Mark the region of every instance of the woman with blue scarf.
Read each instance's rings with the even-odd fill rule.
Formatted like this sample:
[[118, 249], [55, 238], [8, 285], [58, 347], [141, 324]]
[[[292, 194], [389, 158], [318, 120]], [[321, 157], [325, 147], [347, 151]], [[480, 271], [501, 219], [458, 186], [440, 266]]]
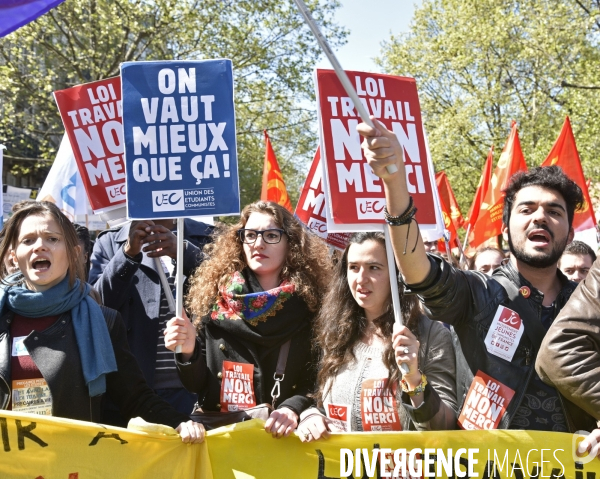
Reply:
[[128, 418], [140, 416], [148, 422], [165, 424], [177, 429], [184, 442], [201, 442], [204, 437], [203, 429], [178, 412], [154, 394], [145, 382], [137, 364], [128, 347], [125, 328], [120, 316], [113, 310], [99, 306], [90, 296], [90, 286], [79, 279], [85, 277], [76, 231], [71, 223], [54, 204], [46, 202], [32, 202], [15, 213], [4, 226], [0, 248], [0, 258], [10, 256], [20, 271], [11, 275], [2, 274], [0, 286], [0, 408], [14, 411], [96, 422], [100, 422], [102, 400], [106, 392]]
[[174, 318], [169, 321], [165, 334], [165, 345], [173, 351], [180, 344], [183, 352], [176, 355], [178, 371], [185, 387], [204, 399], [201, 405], [204, 412], [227, 412], [245, 410], [262, 403], [272, 403], [276, 408], [265, 423], [265, 430], [275, 437], [287, 436], [297, 427], [299, 414], [313, 403], [308, 396], [313, 389], [316, 375], [311, 341], [312, 319], [318, 309], [330, 275], [331, 265], [325, 244], [317, 237], [308, 233], [286, 209], [274, 203], [259, 201], [245, 207], [237, 225], [222, 227], [214, 242], [203, 249], [207, 258], [192, 277], [187, 303], [188, 309], [193, 315], [194, 325], [186, 318]]

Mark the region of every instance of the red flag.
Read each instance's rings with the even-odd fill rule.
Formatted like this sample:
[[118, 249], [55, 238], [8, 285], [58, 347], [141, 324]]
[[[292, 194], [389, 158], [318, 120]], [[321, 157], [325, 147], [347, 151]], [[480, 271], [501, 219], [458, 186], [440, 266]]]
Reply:
[[479, 215], [481, 205], [484, 199], [490, 184], [492, 175], [493, 157], [493, 144], [489, 151], [475, 195], [474, 199], [465, 222], [465, 226], [470, 225], [472, 229]]
[[266, 129], [264, 131], [266, 146], [261, 195], [261, 200], [266, 201], [271, 201], [277, 203], [292, 212], [293, 212], [292, 206], [289, 198], [284, 180], [268, 135]]
[[464, 225], [464, 221], [460, 209], [445, 172], [440, 172], [436, 174], [436, 182], [440, 199], [442, 214], [446, 230], [450, 231], [450, 239], [449, 243], [452, 247], [456, 246], [458, 239], [457, 230]]
[[517, 124], [513, 120], [510, 134], [498, 162], [491, 179], [490, 186], [481, 205], [479, 214], [469, 238], [469, 242], [472, 247], [477, 247], [486, 241], [501, 234], [502, 228], [502, 214], [504, 202], [504, 195], [503, 191], [508, 185], [510, 179], [515, 172], [527, 170], [518, 135]]
[[596, 221], [588, 189], [588, 184], [585, 179], [570, 122], [569, 117], [567, 116], [560, 133], [549, 154], [541, 166], [545, 166], [556, 165], [561, 167], [565, 174], [581, 188], [583, 192], [585, 202], [581, 210], [577, 211], [574, 216], [573, 227], [575, 231], [580, 231], [595, 228]]

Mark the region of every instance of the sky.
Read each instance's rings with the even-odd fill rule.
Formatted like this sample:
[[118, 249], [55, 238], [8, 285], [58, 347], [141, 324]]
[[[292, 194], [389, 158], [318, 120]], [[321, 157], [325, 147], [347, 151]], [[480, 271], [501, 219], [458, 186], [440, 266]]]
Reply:
[[[396, 34], [408, 31], [415, 7], [421, 4], [421, 0], [340, 0], [341, 5], [336, 14], [336, 22], [350, 31], [346, 44], [335, 52], [338, 60], [345, 70], [372, 71], [378, 73], [379, 69], [372, 59], [379, 55], [381, 50], [381, 42], [389, 39], [392, 33]], [[331, 68], [329, 61], [325, 57], [317, 64], [317, 68]]]

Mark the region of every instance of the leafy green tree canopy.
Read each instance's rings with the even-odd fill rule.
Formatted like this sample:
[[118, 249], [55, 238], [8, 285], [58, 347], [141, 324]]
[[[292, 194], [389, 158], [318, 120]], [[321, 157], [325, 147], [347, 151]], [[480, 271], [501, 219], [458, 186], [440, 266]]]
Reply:
[[[293, 199], [297, 198], [302, 177], [297, 171], [312, 154], [316, 146], [316, 135], [313, 129], [315, 113], [303, 106], [312, 98], [312, 69], [320, 54], [320, 49], [292, 1], [258, 0], [68, 0], [39, 19], [0, 40], [0, 141], [8, 146], [7, 156], [49, 160], [53, 159], [64, 130], [51, 91], [118, 75], [120, 63], [125, 61], [152, 60], [230, 58], [234, 65], [239, 164], [243, 205], [259, 198], [264, 148], [262, 129], [269, 130]], [[344, 42], [345, 32], [331, 21], [338, 5], [336, 0], [314, 0], [306, 2], [334, 46]], [[50, 167], [46, 161], [17, 161], [12, 171], [26, 174], [40, 167]]]
[[559, 132], [566, 115], [570, 115], [585, 173], [596, 178], [600, 172], [600, 123], [596, 121], [600, 98], [600, 0], [424, 0], [417, 10], [409, 34], [392, 37], [385, 45], [378, 61], [387, 73], [416, 77], [433, 160], [438, 171], [446, 170], [464, 213], [468, 210], [489, 148], [492, 143], [496, 146], [496, 161], [509, 133], [511, 120], [518, 121], [522, 147], [529, 166], [537, 166], [544, 160]]

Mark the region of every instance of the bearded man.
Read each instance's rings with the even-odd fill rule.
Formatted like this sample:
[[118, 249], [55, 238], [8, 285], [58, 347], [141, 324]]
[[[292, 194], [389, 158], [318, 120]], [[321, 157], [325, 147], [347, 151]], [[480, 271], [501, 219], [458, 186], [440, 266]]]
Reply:
[[559, 431], [591, 430], [595, 423], [589, 415], [566, 399], [552, 386], [545, 384], [536, 373], [534, 366], [541, 343], [549, 327], [576, 287], [557, 269], [557, 263], [574, 234], [572, 224], [575, 211], [584, 203], [581, 189], [556, 166], [540, 167], [513, 175], [507, 189], [503, 211], [503, 232], [509, 243], [510, 259], [489, 277], [477, 272], [459, 270], [440, 258], [426, 253], [414, 217], [414, 209], [407, 187], [402, 148], [393, 132], [375, 120], [376, 129], [361, 123], [357, 129], [365, 139], [362, 146], [368, 162], [375, 174], [382, 179], [387, 205], [385, 214], [396, 259], [407, 288], [419, 296], [429, 317], [452, 325], [457, 334], [468, 365], [460, 369], [467, 374], [465, 391], [458, 391], [458, 397], [465, 397], [459, 417], [459, 425], [465, 429], [521, 429]]

